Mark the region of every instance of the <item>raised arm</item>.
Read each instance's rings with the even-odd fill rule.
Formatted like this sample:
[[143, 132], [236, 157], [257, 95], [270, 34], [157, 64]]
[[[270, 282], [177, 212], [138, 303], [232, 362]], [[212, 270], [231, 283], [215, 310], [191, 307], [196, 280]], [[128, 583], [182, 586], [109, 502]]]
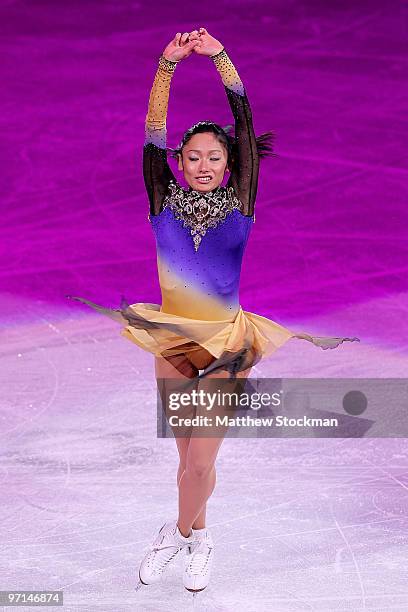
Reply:
[[231, 169], [231, 173], [227, 186], [232, 185], [236, 194], [242, 203], [241, 212], [245, 215], [253, 215], [258, 184], [259, 166], [259, 160], [251, 110], [244, 86], [234, 66], [224, 47], [218, 54], [210, 56], [220, 74], [235, 121], [235, 134], [237, 146], [237, 154]]
[[143, 173], [145, 185], [150, 204], [150, 215], [159, 215], [169, 182], [174, 176], [167, 160], [166, 141], [166, 121], [170, 88], [172, 77], [177, 63], [166, 60], [163, 56], [160, 56], [159, 63], [150, 94], [148, 109], [145, 122], [145, 140], [143, 150]]
[[171, 80], [177, 65], [180, 61], [190, 55], [198, 41], [188, 39], [188, 33], [177, 33], [175, 37], [166, 48], [160, 58], [149, 99], [148, 110], [145, 122], [145, 140], [143, 150], [143, 174], [150, 205], [150, 215], [156, 215], [161, 212], [163, 202], [170, 180], [176, 180], [167, 161], [166, 138], [167, 131], [166, 123]]

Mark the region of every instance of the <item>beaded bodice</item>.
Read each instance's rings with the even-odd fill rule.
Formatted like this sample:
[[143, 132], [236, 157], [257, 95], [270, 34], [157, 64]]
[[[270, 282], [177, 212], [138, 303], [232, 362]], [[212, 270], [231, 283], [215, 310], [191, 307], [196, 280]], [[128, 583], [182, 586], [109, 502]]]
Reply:
[[204, 236], [209, 228], [214, 228], [226, 219], [227, 215], [232, 212], [235, 208], [239, 209], [241, 206], [241, 202], [236, 196], [232, 187], [224, 187], [220, 186], [216, 189], [209, 192], [199, 192], [190, 188], [189, 190], [184, 189], [178, 184], [173, 181], [170, 181], [168, 192], [163, 203], [163, 207], [168, 206], [173, 212], [176, 218], [181, 220], [184, 226], [189, 229], [194, 245], [195, 250], [197, 251]]
[[225, 320], [239, 310], [239, 284], [242, 259], [254, 218], [254, 208], [258, 181], [259, 159], [251, 112], [245, 89], [227, 53], [224, 49], [211, 58], [221, 77], [235, 121], [235, 148], [227, 184], [205, 193], [183, 188], [179, 185], [167, 161], [166, 135], [166, 119], [170, 85], [177, 63], [160, 60], [150, 95], [148, 111], [146, 118], [146, 138], [143, 150], [143, 174], [150, 205], [149, 217], [156, 240], [159, 278], [162, 295], [162, 311], [194, 319]]
[[[221, 212], [206, 217], [206, 221], [186, 212], [182, 202], [175, 203], [169, 199], [161, 213], [151, 217], [151, 223], [156, 242], [158, 271], [164, 311], [192, 318], [215, 319], [224, 319], [239, 310], [239, 285], [243, 256], [253, 222], [253, 217], [243, 215], [238, 208], [226, 201]], [[194, 208], [192, 202], [187, 200], [186, 209]]]

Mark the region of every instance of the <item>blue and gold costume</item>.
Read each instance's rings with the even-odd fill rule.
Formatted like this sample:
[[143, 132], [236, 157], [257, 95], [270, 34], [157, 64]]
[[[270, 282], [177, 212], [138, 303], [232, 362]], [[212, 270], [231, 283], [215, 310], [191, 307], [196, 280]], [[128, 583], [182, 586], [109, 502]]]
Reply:
[[[156, 239], [158, 271], [163, 304], [137, 303], [130, 305], [123, 299], [120, 310], [105, 308], [83, 298], [75, 298], [123, 324], [122, 335], [151, 353], [169, 360], [184, 374], [184, 364], [205, 370], [201, 376], [218, 369], [229, 371], [231, 376], [254, 365], [263, 357], [271, 354], [291, 338], [305, 339], [324, 349], [334, 348], [345, 341], [359, 341], [359, 338], [315, 337], [303, 332], [293, 332], [273, 321], [241, 309], [239, 297], [239, 284], [242, 260], [253, 222], [259, 170], [259, 158], [249, 102], [243, 84], [225, 49], [211, 57], [220, 75], [235, 121], [235, 134], [237, 151], [227, 184], [206, 193], [182, 188], [177, 182], [167, 161], [166, 138], [166, 120], [171, 80], [177, 64], [161, 56], [150, 95], [146, 124], [146, 135], [143, 152], [143, 173], [150, 206], [149, 218]], [[204, 355], [211, 357], [200, 364], [196, 357]]]

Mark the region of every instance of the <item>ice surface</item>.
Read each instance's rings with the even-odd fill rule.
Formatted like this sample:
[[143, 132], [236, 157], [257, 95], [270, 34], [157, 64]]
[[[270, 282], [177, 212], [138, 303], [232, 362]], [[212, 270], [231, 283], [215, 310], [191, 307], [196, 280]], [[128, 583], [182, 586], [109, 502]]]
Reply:
[[[64, 294], [81, 295], [102, 304], [118, 306], [121, 294], [131, 301], [159, 301], [155, 256], [141, 171], [144, 120], [157, 57], [174, 33], [204, 26], [224, 42], [247, 88], [257, 132], [276, 130], [278, 158], [262, 162], [256, 219], [246, 255], [241, 286], [243, 308], [316, 335], [357, 336], [362, 340], [329, 352], [293, 340], [253, 371], [259, 376], [397, 377], [407, 376], [408, 301], [407, 272], [407, 11], [405, 2], [338, 3], [312, 2], [217, 2], [208, 14], [199, 3], [110, 1], [1, 2], [2, 54], [1, 293], [0, 385], [1, 455], [0, 523], [2, 532], [1, 589], [63, 589], [66, 612], [111, 612], [192, 610], [191, 596], [182, 589], [180, 559], [158, 585], [133, 592], [140, 556], [164, 521], [177, 516], [177, 451], [173, 440], [156, 439], [156, 404], [152, 357], [119, 336], [118, 325], [65, 300]], [[407, 610], [407, 445], [405, 439], [277, 439], [239, 440], [224, 440], [217, 462], [217, 486], [208, 504], [208, 525], [217, 544], [212, 582], [196, 603], [196, 610], [247, 612], [383, 612]], [[219, 77], [205, 58], [193, 57], [179, 67], [172, 87], [168, 123], [169, 145], [175, 146], [186, 127], [209, 116], [223, 125], [232, 121]], [[260, 265], [259, 251], [268, 255]]]

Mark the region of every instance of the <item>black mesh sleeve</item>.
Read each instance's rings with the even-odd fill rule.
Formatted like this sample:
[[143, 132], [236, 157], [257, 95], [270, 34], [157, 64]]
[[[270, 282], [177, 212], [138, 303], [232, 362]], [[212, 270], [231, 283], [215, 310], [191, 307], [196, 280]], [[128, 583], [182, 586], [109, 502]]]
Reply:
[[167, 160], [167, 153], [166, 149], [160, 148], [152, 143], [144, 144], [143, 151], [143, 173], [144, 181], [150, 204], [150, 215], [157, 215], [161, 212], [164, 198], [166, 194], [170, 180], [177, 182]]
[[164, 199], [170, 180], [176, 180], [167, 161], [167, 153], [166, 142], [167, 132], [166, 123], [170, 89], [172, 79], [177, 63], [168, 60], [161, 54], [149, 98], [148, 110], [145, 121], [145, 139], [143, 151], [143, 173], [145, 185], [150, 204], [150, 215], [156, 215], [161, 212]]
[[241, 212], [245, 215], [253, 216], [254, 212], [258, 185], [259, 167], [259, 156], [257, 151], [256, 138], [252, 121], [252, 113], [246, 93], [242, 96], [225, 87], [226, 92], [235, 120], [236, 156], [232, 163], [231, 174], [228, 181], [227, 186], [232, 185], [236, 193], [242, 204]]

